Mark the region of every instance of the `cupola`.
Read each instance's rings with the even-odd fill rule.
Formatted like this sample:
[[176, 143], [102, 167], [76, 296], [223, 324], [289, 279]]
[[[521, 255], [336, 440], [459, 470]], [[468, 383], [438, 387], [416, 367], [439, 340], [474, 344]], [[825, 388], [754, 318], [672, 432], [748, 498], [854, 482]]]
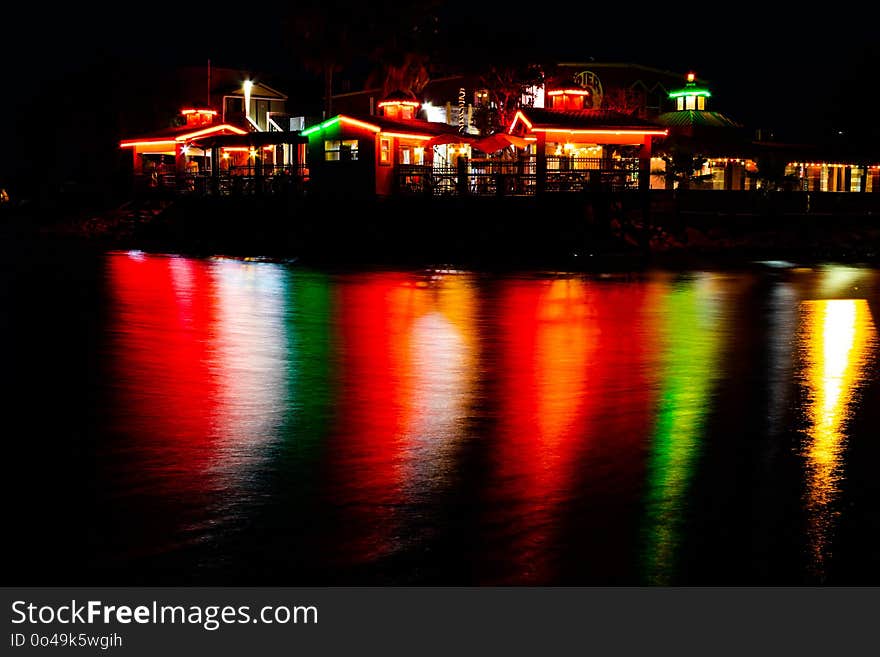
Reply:
[[695, 72], [688, 72], [686, 79], [686, 84], [684, 88], [671, 91], [668, 98], [674, 102], [676, 111], [698, 110], [702, 111], [707, 109], [707, 98], [711, 96], [711, 92], [705, 86], [698, 83]]

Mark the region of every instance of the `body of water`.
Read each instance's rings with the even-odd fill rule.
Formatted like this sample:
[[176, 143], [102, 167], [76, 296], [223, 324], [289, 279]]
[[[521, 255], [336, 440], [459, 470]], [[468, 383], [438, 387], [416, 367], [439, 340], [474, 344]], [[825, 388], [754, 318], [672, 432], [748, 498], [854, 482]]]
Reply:
[[650, 271], [630, 274], [488, 273], [449, 270], [325, 272], [285, 264], [131, 254], [5, 258], [0, 336], [7, 346], [8, 424], [10, 584], [755, 584], [876, 583], [880, 580], [880, 488], [874, 468], [880, 454], [880, 386], [877, 326], [880, 278], [876, 269], [831, 264], [801, 268], [783, 263], [755, 263], [734, 271]]

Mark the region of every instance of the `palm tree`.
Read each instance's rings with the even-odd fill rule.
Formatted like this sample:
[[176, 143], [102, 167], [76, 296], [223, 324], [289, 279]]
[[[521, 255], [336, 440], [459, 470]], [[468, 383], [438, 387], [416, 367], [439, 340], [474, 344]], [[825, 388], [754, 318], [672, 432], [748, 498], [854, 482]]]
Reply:
[[748, 174], [752, 179], [757, 181], [760, 189], [765, 192], [776, 191], [782, 189], [791, 189], [797, 186], [800, 180], [796, 174], [786, 174], [787, 158], [774, 154], [759, 155], [756, 161], [757, 170]]
[[666, 175], [666, 189], [675, 189], [675, 183], [678, 183], [678, 189], [689, 189], [692, 182], [701, 182], [711, 178], [711, 174], [700, 174], [707, 158], [693, 151], [689, 146], [679, 143], [673, 143], [666, 147], [666, 152], [661, 156], [665, 163], [665, 171], [659, 171], [655, 173]]
[[292, 48], [292, 55], [309, 71], [322, 77], [323, 83], [324, 117], [332, 117], [333, 76], [350, 63], [357, 50], [356, 40], [358, 35], [349, 21], [339, 17], [329, 4], [315, 3], [303, 3], [296, 5], [292, 15], [288, 15], [287, 24], [293, 38], [289, 42]]

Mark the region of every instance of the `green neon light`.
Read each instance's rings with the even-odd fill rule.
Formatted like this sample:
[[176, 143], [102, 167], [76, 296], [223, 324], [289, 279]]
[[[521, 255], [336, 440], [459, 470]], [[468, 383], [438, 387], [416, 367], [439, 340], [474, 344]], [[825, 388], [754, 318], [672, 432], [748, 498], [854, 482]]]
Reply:
[[341, 120], [341, 116], [336, 116], [323, 122], [306, 129], [301, 132], [301, 136], [307, 136], [319, 130], [322, 130], [333, 125], [337, 123]]
[[669, 98], [676, 98], [684, 96], [700, 96], [711, 97], [711, 92], [706, 89], [689, 88], [689, 89], [680, 90], [669, 93]]

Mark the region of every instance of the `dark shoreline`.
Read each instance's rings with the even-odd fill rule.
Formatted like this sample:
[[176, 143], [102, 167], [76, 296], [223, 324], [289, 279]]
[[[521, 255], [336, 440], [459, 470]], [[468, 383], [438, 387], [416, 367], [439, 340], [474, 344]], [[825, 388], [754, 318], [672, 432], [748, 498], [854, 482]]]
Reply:
[[51, 244], [55, 247], [102, 251], [129, 250], [197, 256], [225, 256], [297, 263], [318, 268], [423, 267], [449, 266], [460, 269], [489, 270], [543, 269], [573, 271], [628, 271], [648, 269], [738, 268], [759, 261], [785, 261], [805, 265], [829, 262], [876, 265], [880, 262], [880, 215], [871, 211], [845, 214], [779, 212], [768, 206], [763, 213], [736, 213], [719, 209], [685, 210], [646, 203], [645, 197], [595, 194], [536, 198], [364, 199], [255, 197], [237, 198], [180, 198], [170, 202], [156, 199], [130, 203], [117, 210], [39, 213], [3, 211], [1, 237], [5, 243]]

